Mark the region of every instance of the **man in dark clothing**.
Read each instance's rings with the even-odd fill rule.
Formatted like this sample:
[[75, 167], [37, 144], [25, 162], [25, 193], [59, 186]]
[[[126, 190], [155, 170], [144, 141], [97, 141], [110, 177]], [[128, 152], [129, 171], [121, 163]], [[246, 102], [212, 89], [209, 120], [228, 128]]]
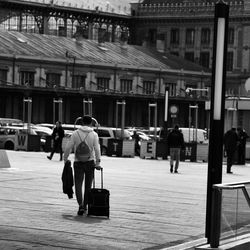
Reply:
[[227, 173], [232, 174], [231, 168], [233, 164], [234, 159], [234, 155], [236, 151], [237, 147], [238, 140], [238, 136], [236, 130], [236, 128], [231, 128], [231, 129], [227, 131], [224, 135], [224, 145], [227, 157]]
[[53, 148], [51, 153], [50, 156], [47, 156], [48, 159], [51, 160], [53, 156], [54, 153], [58, 150], [59, 150], [60, 156], [60, 161], [62, 161], [63, 152], [62, 149], [62, 142], [64, 135], [64, 131], [61, 125], [61, 122], [59, 121], [56, 122], [56, 126], [53, 130], [52, 136], [53, 142]]
[[173, 172], [174, 160], [176, 161], [175, 164], [175, 168], [174, 172], [177, 173], [178, 173], [178, 169], [179, 165], [181, 148], [184, 146], [184, 140], [182, 132], [179, 130], [179, 126], [177, 125], [175, 125], [174, 129], [169, 133], [167, 137], [167, 141], [168, 147], [170, 151], [170, 170], [171, 174]]
[[238, 164], [243, 165], [245, 164], [245, 157], [246, 143], [246, 139], [249, 138], [248, 134], [243, 129], [239, 127], [237, 128], [238, 138], [238, 142], [239, 140], [238, 147]]

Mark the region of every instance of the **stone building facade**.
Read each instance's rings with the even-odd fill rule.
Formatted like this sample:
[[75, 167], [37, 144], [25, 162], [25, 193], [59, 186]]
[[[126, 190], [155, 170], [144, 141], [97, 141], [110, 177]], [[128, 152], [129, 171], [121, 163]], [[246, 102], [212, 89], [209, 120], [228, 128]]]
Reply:
[[[214, 16], [214, 8], [217, 1], [209, 0], [193, 1], [195, 0], [179, 0], [155, 1], [145, 0], [140, 3], [135, 3], [131, 4], [133, 21], [136, 25], [132, 33], [134, 43], [142, 45], [149, 48], [153, 47], [163, 53], [170, 53], [179, 56], [208, 68], [212, 68]], [[226, 120], [231, 122], [226, 122], [226, 129], [230, 126], [244, 126], [250, 133], [250, 126], [248, 123], [250, 112], [250, 103], [248, 99], [250, 95], [246, 86], [246, 82], [250, 75], [250, 0], [241, 1], [235, 0], [233, 1], [226, 1], [230, 6], [228, 38], [227, 69], [226, 94], [228, 98], [226, 102]], [[237, 112], [229, 112], [234, 109]]]

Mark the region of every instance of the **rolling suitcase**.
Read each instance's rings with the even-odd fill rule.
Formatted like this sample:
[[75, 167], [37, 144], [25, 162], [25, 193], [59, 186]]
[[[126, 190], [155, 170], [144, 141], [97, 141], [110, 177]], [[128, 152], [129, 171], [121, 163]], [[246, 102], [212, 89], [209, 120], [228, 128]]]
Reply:
[[109, 203], [109, 198], [110, 194], [109, 190], [103, 188], [103, 168], [101, 168], [101, 188], [96, 188], [95, 185], [95, 175], [94, 173], [93, 184], [93, 188], [90, 190], [88, 198], [88, 216], [105, 216], [109, 218], [109, 208], [110, 210]]

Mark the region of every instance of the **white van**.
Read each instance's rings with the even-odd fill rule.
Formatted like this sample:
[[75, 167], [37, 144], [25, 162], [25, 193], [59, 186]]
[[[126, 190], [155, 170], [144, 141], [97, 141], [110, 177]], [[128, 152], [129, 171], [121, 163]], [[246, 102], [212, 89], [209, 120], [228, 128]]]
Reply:
[[191, 142], [204, 143], [204, 144], [208, 143], [207, 136], [207, 131], [203, 129], [189, 128], [179, 128], [183, 134], [184, 137], [184, 141], [187, 143]]

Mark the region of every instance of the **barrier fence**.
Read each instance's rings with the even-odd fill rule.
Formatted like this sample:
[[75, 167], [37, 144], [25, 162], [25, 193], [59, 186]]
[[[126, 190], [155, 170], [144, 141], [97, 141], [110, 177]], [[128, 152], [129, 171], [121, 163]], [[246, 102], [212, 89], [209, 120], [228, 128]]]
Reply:
[[211, 248], [217, 248], [220, 244], [221, 241], [225, 240], [232, 239], [236, 240], [238, 236], [250, 233], [250, 181], [248, 182], [237, 183], [221, 184], [213, 185], [212, 204], [211, 229], [210, 236], [210, 242]]

